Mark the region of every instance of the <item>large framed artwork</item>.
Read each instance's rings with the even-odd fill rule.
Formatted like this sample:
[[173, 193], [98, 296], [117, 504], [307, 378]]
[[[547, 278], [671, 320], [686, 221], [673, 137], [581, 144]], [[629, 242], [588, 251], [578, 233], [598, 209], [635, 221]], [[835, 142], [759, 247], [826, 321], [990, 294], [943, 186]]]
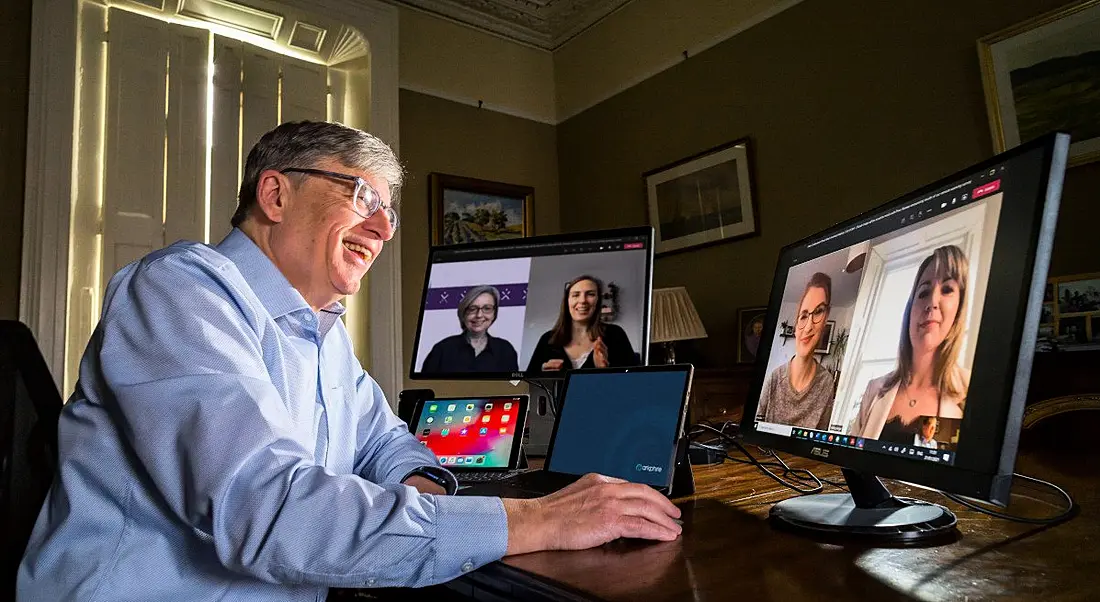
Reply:
[[1053, 131], [1065, 131], [1071, 135], [1070, 166], [1100, 159], [1100, 0], [1082, 0], [979, 39], [978, 46], [990, 125], [997, 153]]
[[429, 176], [429, 212], [433, 245], [445, 245], [472, 242], [523, 238], [534, 235], [533, 203], [535, 190], [531, 187], [432, 172]]
[[758, 234], [758, 219], [751, 178], [750, 141], [744, 138], [647, 172], [643, 176], [646, 184], [650, 223], [655, 229], [655, 252], [659, 254]]

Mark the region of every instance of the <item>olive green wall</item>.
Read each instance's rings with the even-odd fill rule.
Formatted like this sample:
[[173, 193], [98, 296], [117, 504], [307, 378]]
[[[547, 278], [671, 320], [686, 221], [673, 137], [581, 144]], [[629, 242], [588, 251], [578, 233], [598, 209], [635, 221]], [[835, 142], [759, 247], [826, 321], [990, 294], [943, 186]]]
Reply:
[[[687, 286], [710, 336], [686, 349], [703, 366], [727, 366], [736, 361], [736, 308], [766, 304], [778, 252], [784, 245], [990, 156], [992, 149], [975, 40], [1062, 4], [1064, 0], [972, 0], [952, 2], [808, 0], [562, 123], [557, 130], [563, 231], [649, 223], [641, 173], [746, 135], [754, 142], [755, 189], [760, 219], [760, 236], [660, 257], [655, 264], [655, 286]], [[1052, 275], [1100, 270], [1096, 233], [1100, 162], [1072, 169], [1068, 175], [1052, 265]]]
[[[402, 89], [400, 96], [400, 156], [407, 169], [408, 181], [402, 194], [401, 207], [403, 324], [405, 365], [410, 363], [430, 241], [428, 174], [437, 172], [534, 187], [535, 234], [550, 234], [559, 232], [558, 177], [555, 127], [489, 111]], [[467, 392], [487, 392], [483, 383], [408, 382], [409, 387], [428, 386], [447, 394], [461, 395]], [[501, 392], [515, 391], [502, 383]]]

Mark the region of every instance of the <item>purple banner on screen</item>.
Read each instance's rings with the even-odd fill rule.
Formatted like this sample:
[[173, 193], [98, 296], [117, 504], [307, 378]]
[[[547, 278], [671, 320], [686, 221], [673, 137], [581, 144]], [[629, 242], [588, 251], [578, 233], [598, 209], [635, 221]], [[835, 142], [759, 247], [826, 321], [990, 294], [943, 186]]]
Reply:
[[[451, 287], [432, 288], [427, 291], [426, 310], [456, 309], [471, 286]], [[496, 287], [500, 295], [499, 306], [504, 307], [526, 306], [528, 283], [517, 283], [515, 284], [499, 284], [491, 285]]]

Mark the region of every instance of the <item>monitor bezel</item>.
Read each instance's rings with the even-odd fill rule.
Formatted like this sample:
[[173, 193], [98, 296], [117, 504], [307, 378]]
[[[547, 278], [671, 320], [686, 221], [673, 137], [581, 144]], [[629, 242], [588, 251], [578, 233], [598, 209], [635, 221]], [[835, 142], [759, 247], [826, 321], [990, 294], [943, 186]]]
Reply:
[[501, 241], [476, 242], [451, 245], [434, 245], [430, 248], [426, 265], [408, 374], [409, 380], [477, 380], [486, 381], [539, 379], [544, 380], [562, 380], [567, 376], [568, 370], [548, 372], [528, 372], [524, 370], [513, 372], [457, 372], [435, 373], [416, 372], [415, 368], [422, 332], [430, 277], [437, 253], [458, 251], [466, 249], [486, 250], [505, 249], [518, 245], [576, 243], [594, 239], [644, 236], [646, 261], [644, 290], [645, 294], [641, 349], [637, 350], [642, 365], [648, 365], [651, 323], [654, 255], [653, 243], [655, 230], [650, 225], [561, 234], [546, 235]]
[[[1027, 256], [1029, 265], [1022, 266], [1021, 271], [1031, 281], [1023, 288], [1021, 297], [1013, 300], [1024, 308], [1013, 336], [1014, 361], [1002, 368], [1014, 372], [1010, 399], [1003, 407], [996, 431], [999, 452], [988, 466], [977, 470], [882, 454], [820, 442], [797, 439], [757, 430], [755, 418], [760, 394], [767, 376], [767, 366], [772, 346], [772, 337], [762, 337], [741, 421], [741, 431], [746, 442], [876, 475], [922, 485], [1002, 505], [1007, 504], [1036, 340], [1069, 145], [1069, 135], [1055, 133], [1040, 138], [975, 164], [864, 212], [850, 219], [783, 247], [777, 259], [765, 322], [765, 332], [776, 332], [787, 274], [779, 271], [790, 263], [790, 254], [814, 241], [844, 230], [877, 214], [939, 190], [963, 178], [1037, 150], [1043, 151], [1039, 183], [1043, 187], [1035, 203]], [[1004, 302], [987, 295], [986, 304]]]
[[[596, 374], [623, 374], [630, 373], [683, 372], [687, 375], [681, 401], [676, 430], [673, 439], [670, 443], [671, 455], [667, 483], [663, 485], [649, 485], [666, 494], [670, 492], [675, 479], [676, 461], [675, 453], [680, 440], [683, 436], [694, 376], [694, 365], [689, 363], [678, 363], [676, 364], [660, 364], [648, 366], [595, 369], [581, 371], [584, 376]], [[553, 454], [561, 422], [560, 418], [566, 410], [566, 400], [571, 379], [567, 374], [560, 396], [557, 411], [544, 462], [544, 470], [551, 472]], [[571, 473], [554, 473], [576, 476]]]
[[[507, 466], [503, 467], [492, 467], [470, 468], [439, 464], [440, 467], [453, 472], [469, 471], [484, 472], [506, 472], [514, 470], [519, 467], [520, 453], [523, 447], [523, 435], [527, 424], [530, 398], [528, 394], [506, 395], [465, 396], [449, 397], [431, 397], [420, 400], [413, 413], [411, 434], [419, 440], [417, 433], [420, 418], [424, 408], [430, 403], [435, 402], [439, 403], [465, 401], [517, 400], [520, 405]], [[429, 451], [436, 453], [428, 447]]]

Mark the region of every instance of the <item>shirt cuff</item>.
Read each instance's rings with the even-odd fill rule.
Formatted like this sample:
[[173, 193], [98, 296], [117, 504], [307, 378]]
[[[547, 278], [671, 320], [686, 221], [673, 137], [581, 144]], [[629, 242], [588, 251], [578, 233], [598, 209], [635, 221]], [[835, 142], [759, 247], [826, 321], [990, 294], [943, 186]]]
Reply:
[[434, 497], [436, 505], [436, 535], [435, 539], [436, 553], [435, 576], [439, 582], [448, 581], [502, 558], [507, 551], [508, 537], [507, 516], [501, 498], [470, 496], [438, 496]]

